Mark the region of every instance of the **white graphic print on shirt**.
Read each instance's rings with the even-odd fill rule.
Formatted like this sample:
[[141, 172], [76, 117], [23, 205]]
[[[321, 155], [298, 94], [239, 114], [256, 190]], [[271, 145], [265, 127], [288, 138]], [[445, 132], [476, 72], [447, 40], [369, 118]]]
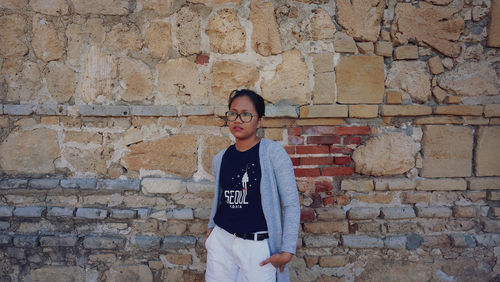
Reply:
[[[233, 176], [232, 178], [235, 188], [239, 188], [241, 189], [235, 190], [225, 190], [224, 195], [226, 203], [228, 204], [230, 208], [242, 208], [242, 205], [247, 205], [248, 203], [246, 197], [247, 197], [248, 189], [252, 188], [252, 183], [255, 185], [257, 180], [255, 177], [254, 163], [250, 164], [246, 164], [245, 168], [240, 171], [245, 173], [242, 176], [239, 174], [236, 175], [236, 180]], [[252, 182], [251, 181], [250, 176], [254, 176]], [[239, 187], [240, 181], [239, 181], [241, 176], [241, 186]], [[249, 165], [251, 167], [249, 170]]]

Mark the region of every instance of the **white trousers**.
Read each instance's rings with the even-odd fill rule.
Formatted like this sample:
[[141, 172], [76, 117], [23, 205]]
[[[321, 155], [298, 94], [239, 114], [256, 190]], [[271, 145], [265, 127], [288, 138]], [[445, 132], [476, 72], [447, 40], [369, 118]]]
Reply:
[[270, 263], [260, 267], [260, 263], [270, 257], [270, 251], [268, 245], [268, 239], [260, 241], [248, 240], [236, 237], [216, 225], [206, 241], [207, 257], [207, 266], [205, 276], [206, 282], [219, 282], [226, 281], [230, 282], [239, 281], [247, 281], [251, 282], [256, 281], [276, 281], [276, 273], [277, 269]]

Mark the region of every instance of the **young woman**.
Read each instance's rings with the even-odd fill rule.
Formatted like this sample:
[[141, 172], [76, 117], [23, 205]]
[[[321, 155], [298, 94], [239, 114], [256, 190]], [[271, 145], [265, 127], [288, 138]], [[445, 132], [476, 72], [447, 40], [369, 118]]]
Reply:
[[216, 155], [212, 161], [213, 173], [216, 179], [216, 185], [205, 243], [207, 250], [207, 267], [205, 277], [207, 281], [290, 281], [287, 265], [295, 252], [300, 219], [300, 210], [295, 178], [291, 161], [287, 153], [279, 143], [266, 139], [257, 137], [257, 130], [262, 125], [265, 107], [263, 98], [251, 90], [241, 90], [230, 93], [226, 118], [230, 131], [235, 138], [236, 142]]

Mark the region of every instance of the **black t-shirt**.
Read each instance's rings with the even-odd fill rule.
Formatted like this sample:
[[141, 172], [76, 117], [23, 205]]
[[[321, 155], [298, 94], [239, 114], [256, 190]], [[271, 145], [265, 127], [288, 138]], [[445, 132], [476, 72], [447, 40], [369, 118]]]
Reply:
[[248, 233], [268, 230], [262, 207], [260, 189], [261, 173], [261, 169], [259, 161], [259, 142], [247, 151], [241, 152], [236, 149], [235, 145], [231, 145], [226, 151], [223, 156], [220, 171], [220, 187], [222, 192], [219, 206], [214, 217], [214, 222], [220, 227], [231, 233], [239, 232]]

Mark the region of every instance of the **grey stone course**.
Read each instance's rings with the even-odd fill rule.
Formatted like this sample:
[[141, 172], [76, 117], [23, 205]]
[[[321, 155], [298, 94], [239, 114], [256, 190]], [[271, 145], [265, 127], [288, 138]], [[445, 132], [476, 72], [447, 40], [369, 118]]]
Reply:
[[447, 218], [452, 216], [452, 210], [451, 208], [442, 206], [443, 207], [416, 207], [416, 213], [418, 217], [429, 218]]
[[411, 207], [387, 207], [385, 208], [381, 208], [381, 214], [384, 219], [399, 219], [414, 218], [416, 217], [414, 209]]
[[8, 115], [21, 115], [19, 116], [26, 115], [31, 115], [35, 110], [35, 106], [30, 104], [18, 104], [20, 105], [12, 104], [4, 104], [3, 109], [3, 114]]
[[334, 247], [338, 246], [339, 242], [338, 238], [337, 240], [332, 234], [332, 236], [324, 235], [308, 235], [303, 237], [303, 240], [305, 247]]
[[136, 218], [138, 213], [137, 210], [119, 209], [112, 209], [110, 217], [112, 218], [121, 219], [125, 219]]
[[95, 179], [89, 179], [83, 178], [81, 179], [67, 179], [61, 180], [61, 186], [62, 188], [71, 189], [96, 189], [97, 185], [97, 180]]
[[15, 235], [13, 239], [13, 242], [14, 246], [19, 247], [28, 247], [30, 248], [37, 247], [38, 243], [38, 236], [36, 235]]
[[168, 212], [167, 213], [167, 217], [170, 218], [184, 220], [189, 220], [194, 219], [193, 212], [193, 210], [189, 208], [183, 208], [179, 209], [175, 209]]
[[378, 217], [380, 213], [380, 212], [379, 208], [365, 207], [362, 207], [358, 208], [351, 208], [348, 212], [348, 218], [351, 219], [355, 219], [359, 220], [366, 219], [373, 219]]
[[132, 238], [131, 239], [131, 243], [136, 246], [140, 249], [145, 250], [154, 250], [160, 248], [161, 238], [160, 236], [136, 236]]
[[25, 257], [25, 253], [23, 248], [12, 247], [8, 247], [7, 250], [7, 254], [10, 258], [11, 257], [18, 259], [24, 259]]
[[12, 237], [8, 235], [2, 234], [0, 234], [0, 245], [11, 245], [12, 241]]
[[450, 235], [452, 243], [453, 246], [461, 248], [474, 247], [478, 246], [477, 245], [476, 241], [472, 235], [470, 234], [453, 234], [451, 235]]
[[129, 106], [121, 105], [106, 105], [108, 106], [100, 105], [80, 105], [79, 108], [80, 115], [85, 116], [105, 116], [122, 117], [129, 116], [130, 114], [130, 110]]
[[299, 116], [299, 109], [297, 106], [287, 105], [280, 105], [266, 104], [265, 111], [265, 116], [268, 117], [285, 117], [298, 118]]
[[66, 115], [68, 114], [67, 107], [66, 105], [63, 105], [51, 103], [45, 103], [37, 106], [35, 112], [39, 115]]
[[41, 217], [42, 213], [45, 209], [45, 207], [18, 207], [14, 209], [13, 214], [14, 216], [21, 217]]
[[0, 189], [20, 189], [27, 188], [28, 180], [26, 179], [3, 179], [1, 180], [0, 181]]
[[52, 189], [57, 188], [57, 187], [59, 184], [59, 179], [32, 179], [29, 181], [29, 185], [31, 188], [38, 189]]
[[193, 106], [187, 105], [185, 105], [181, 107], [180, 115], [184, 116], [195, 115], [213, 115], [214, 113], [214, 106], [210, 105], [191, 105]]
[[40, 245], [44, 247], [72, 247], [76, 245], [78, 241], [78, 237], [74, 235], [65, 235], [61, 236], [42, 236], [40, 239]]
[[174, 249], [185, 248], [194, 247], [196, 242], [196, 238], [192, 236], [168, 236], [163, 239], [162, 249]]
[[151, 213], [151, 209], [149, 208], [137, 208], [139, 209], [134, 209], [137, 211], [138, 217], [142, 219], [149, 218], [149, 217]]
[[0, 115], [4, 114], [3, 113], [3, 104], [0, 104]]
[[102, 190], [124, 191], [140, 191], [140, 180], [130, 180], [114, 179], [110, 180], [106, 179], [108, 180], [99, 180], [97, 183], [97, 189]]
[[213, 192], [214, 190], [214, 183], [206, 181], [207, 182], [196, 182], [188, 181], [186, 182], [187, 190], [190, 193], [198, 193]]
[[406, 247], [409, 250], [413, 250], [417, 248], [422, 244], [423, 240], [422, 236], [421, 236], [417, 234], [411, 234], [407, 236]]
[[14, 207], [6, 206], [0, 206], [0, 217], [11, 217], [13, 213]]
[[52, 207], [48, 209], [47, 216], [60, 217], [72, 217], [74, 213], [74, 208], [70, 207]]
[[496, 233], [487, 233], [483, 234], [478, 234], [474, 235], [474, 239], [475, 239], [478, 245], [487, 247], [500, 246], [500, 234]]
[[108, 213], [107, 210], [94, 208], [78, 208], [76, 212], [76, 217], [91, 219], [102, 219], [106, 218]]
[[90, 249], [110, 249], [123, 248], [125, 244], [126, 239], [122, 237], [116, 236], [89, 236], [84, 239], [83, 243], [85, 248]]
[[342, 242], [344, 247], [353, 248], [381, 248], [385, 245], [382, 239], [375, 237], [366, 236], [362, 235], [361, 236], [353, 235], [342, 235]]
[[384, 239], [384, 244], [385, 248], [392, 249], [405, 249], [406, 245], [406, 240], [407, 240], [406, 236], [389, 236]]
[[175, 106], [167, 105], [132, 105], [131, 108], [131, 114], [135, 116], [177, 116], [177, 109]]
[[9, 229], [11, 225], [10, 224], [9, 222], [5, 221], [0, 221], [0, 230], [5, 230]]
[[210, 214], [211, 210], [210, 209], [202, 208], [198, 208], [194, 209], [194, 216], [195, 218], [204, 219], [209, 219]]

